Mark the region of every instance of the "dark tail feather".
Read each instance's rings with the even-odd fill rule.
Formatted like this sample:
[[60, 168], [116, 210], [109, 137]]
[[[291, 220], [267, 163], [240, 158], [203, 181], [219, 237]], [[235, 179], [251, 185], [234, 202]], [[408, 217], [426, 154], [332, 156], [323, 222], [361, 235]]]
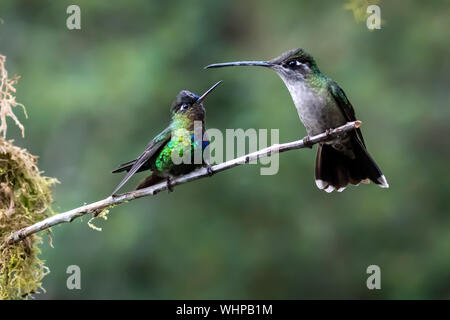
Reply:
[[363, 146], [353, 137], [352, 142], [353, 151], [356, 157], [353, 160], [343, 153], [336, 150], [330, 145], [320, 144], [317, 153], [315, 174], [317, 188], [330, 192], [336, 190], [342, 192], [349, 183], [356, 185], [360, 183], [369, 183], [369, 179], [383, 188], [388, 188], [389, 186], [384, 176], [379, 168]]
[[142, 189], [150, 186], [156, 184], [165, 180], [164, 178], [158, 177], [153, 174], [152, 174], [149, 176], [140, 183], [136, 188], [136, 190]]
[[112, 171], [112, 173], [116, 173], [124, 171], [129, 171], [135, 162], [137, 160], [133, 160], [122, 164], [116, 169]]
[[[137, 159], [122, 164], [116, 169], [113, 171], [112, 172], [112, 173], [116, 173], [124, 171], [126, 171], [128, 172], [133, 166], [137, 160]], [[147, 162], [139, 168], [136, 172], [139, 172], [147, 170], [152, 168], [151, 167], [150, 162]]]

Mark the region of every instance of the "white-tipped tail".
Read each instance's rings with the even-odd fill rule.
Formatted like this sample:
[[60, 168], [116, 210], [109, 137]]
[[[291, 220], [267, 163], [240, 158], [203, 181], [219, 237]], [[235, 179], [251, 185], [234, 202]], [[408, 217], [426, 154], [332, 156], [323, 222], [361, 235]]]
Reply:
[[384, 175], [383, 175], [379, 177], [377, 181], [379, 182], [379, 186], [383, 188], [389, 188], [389, 185]]
[[315, 182], [317, 187], [322, 190], [323, 189], [325, 189], [328, 185], [329, 184], [324, 181], [320, 179], [316, 179]]
[[[315, 182], [317, 187], [322, 190], [327, 191], [325, 192], [330, 193], [334, 191], [341, 192], [345, 190], [347, 186], [337, 188], [333, 186], [328, 184], [327, 182], [320, 179], [316, 179]], [[383, 175], [378, 178], [377, 182], [379, 182], [379, 186], [383, 188], [389, 188], [389, 185], [384, 175]], [[369, 179], [363, 179], [365, 180], [361, 180], [361, 183], [367, 184], [371, 183]], [[359, 183], [355, 185], [355, 186], [359, 186]]]
[[315, 182], [316, 182], [316, 186], [320, 189], [325, 191], [328, 193], [330, 193], [336, 190], [339, 192], [343, 191], [345, 188], [346, 187], [337, 189], [334, 186], [330, 185], [326, 182], [320, 179], [316, 179]]
[[316, 181], [315, 179], [316, 185], [318, 188], [327, 192], [330, 193], [336, 190], [337, 192], [341, 192], [345, 190], [346, 188], [347, 187], [342, 187], [337, 189], [333, 186], [328, 184], [328, 183], [320, 179], [317, 179]]

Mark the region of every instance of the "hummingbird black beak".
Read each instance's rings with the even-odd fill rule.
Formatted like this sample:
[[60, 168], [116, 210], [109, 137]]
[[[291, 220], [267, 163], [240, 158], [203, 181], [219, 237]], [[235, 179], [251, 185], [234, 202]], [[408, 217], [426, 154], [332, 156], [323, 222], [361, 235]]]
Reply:
[[239, 61], [235, 62], [221, 63], [211, 64], [203, 68], [205, 69], [212, 68], [216, 68], [232, 66], [254, 66], [269, 67], [269, 68], [273, 67], [273, 64], [269, 62], [265, 61]]
[[200, 97], [199, 97], [195, 103], [197, 104], [201, 104], [205, 99], [218, 85], [222, 83], [222, 80], [220, 80], [209, 89]]

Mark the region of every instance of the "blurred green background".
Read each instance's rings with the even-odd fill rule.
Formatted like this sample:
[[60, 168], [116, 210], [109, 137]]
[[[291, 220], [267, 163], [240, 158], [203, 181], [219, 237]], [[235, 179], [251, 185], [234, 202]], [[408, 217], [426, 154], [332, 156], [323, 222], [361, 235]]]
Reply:
[[[55, 210], [61, 212], [107, 197], [123, 176], [109, 173], [120, 163], [138, 155], [150, 139], [168, 124], [170, 103], [182, 88], [201, 93], [220, 78], [225, 81], [206, 102], [208, 128], [279, 128], [282, 143], [304, 137], [305, 133], [287, 90], [275, 73], [255, 68], [202, 70], [206, 64], [225, 61], [271, 58], [290, 48], [303, 47], [315, 57], [321, 70], [340, 84], [354, 105], [369, 149], [392, 186], [387, 190], [372, 185], [348, 188], [345, 192], [328, 194], [316, 188], [314, 181], [315, 148], [281, 154], [279, 174], [272, 176], [259, 176], [259, 165], [244, 166], [175, 188], [175, 192], [133, 201], [113, 209], [108, 220], [93, 222], [104, 229], [100, 233], [87, 227], [88, 217], [53, 228], [53, 249], [45, 238], [42, 255], [52, 272], [43, 280], [47, 292], [37, 298], [190, 299], [295, 298], [450, 298], [450, 214], [449, 210], [450, 110], [450, 44], [448, 37], [450, 6], [447, 1], [381, 2], [382, 30], [368, 31], [365, 22], [356, 21], [352, 12], [345, 9], [345, 1], [88, 1], [0, 1], [0, 53], [6, 55], [9, 74], [21, 74], [16, 99], [27, 106], [28, 121], [17, 111], [26, 128], [25, 140], [9, 120], [8, 137], [40, 157], [39, 168], [62, 182], [54, 188]], [[82, 30], [66, 29], [66, 7], [72, 3], [81, 6]], [[66, 267], [73, 264], [81, 266], [81, 290], [66, 289]], [[382, 290], [368, 290], [366, 268], [373, 264], [380, 265]], [[130, 189], [144, 174], [127, 184]]]

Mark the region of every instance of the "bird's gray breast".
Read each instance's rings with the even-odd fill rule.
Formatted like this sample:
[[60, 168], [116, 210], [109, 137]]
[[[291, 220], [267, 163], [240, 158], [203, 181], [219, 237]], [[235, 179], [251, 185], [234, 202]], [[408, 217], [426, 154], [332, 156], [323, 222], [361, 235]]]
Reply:
[[289, 90], [301, 121], [306, 128], [308, 135], [316, 135], [323, 132], [328, 129], [337, 127], [345, 123], [345, 119], [342, 113], [331, 94], [326, 87], [313, 87], [302, 81], [296, 81], [293, 83], [285, 82]]

